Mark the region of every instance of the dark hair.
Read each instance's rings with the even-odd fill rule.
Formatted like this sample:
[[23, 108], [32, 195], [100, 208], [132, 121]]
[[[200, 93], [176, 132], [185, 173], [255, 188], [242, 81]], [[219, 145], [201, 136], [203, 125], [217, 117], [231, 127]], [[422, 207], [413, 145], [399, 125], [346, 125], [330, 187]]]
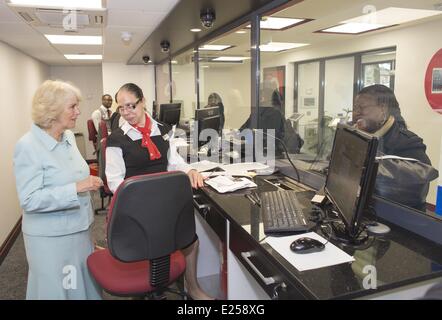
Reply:
[[369, 95], [375, 98], [378, 105], [385, 104], [388, 108], [389, 114], [393, 116], [395, 120], [399, 125], [400, 127], [407, 128], [406, 123], [401, 114], [399, 104], [395, 96], [393, 91], [385, 85], [376, 84], [374, 85], [368, 86], [362, 89], [357, 95]]
[[109, 94], [104, 94], [103, 96], [102, 94], [102, 99], [105, 97], [109, 96], [111, 98], [113, 97]]
[[140, 87], [133, 83], [126, 83], [119, 89], [116, 95], [121, 91], [126, 91], [132, 93], [136, 96], [137, 99], [143, 99], [144, 97], [142, 89]]

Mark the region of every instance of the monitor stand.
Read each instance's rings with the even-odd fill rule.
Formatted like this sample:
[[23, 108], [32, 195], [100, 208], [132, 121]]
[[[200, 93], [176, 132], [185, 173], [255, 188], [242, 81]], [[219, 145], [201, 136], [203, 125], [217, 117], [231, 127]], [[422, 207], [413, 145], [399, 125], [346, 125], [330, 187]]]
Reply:
[[386, 234], [390, 232], [390, 228], [388, 226], [378, 222], [374, 222], [370, 224], [367, 224], [366, 229], [368, 235], [377, 236], [381, 236]]
[[367, 241], [369, 237], [368, 233], [364, 230], [359, 232], [357, 236], [350, 236], [345, 227], [344, 223], [340, 220], [339, 224], [333, 223], [331, 223], [331, 227], [332, 231], [331, 239], [335, 240], [347, 246], [358, 246], [362, 245]]

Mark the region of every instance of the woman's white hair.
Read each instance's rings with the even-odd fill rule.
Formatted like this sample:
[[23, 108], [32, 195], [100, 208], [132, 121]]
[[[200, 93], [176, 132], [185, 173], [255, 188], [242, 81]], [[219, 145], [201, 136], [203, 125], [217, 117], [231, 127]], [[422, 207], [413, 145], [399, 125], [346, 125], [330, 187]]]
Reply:
[[47, 80], [39, 87], [34, 95], [32, 105], [32, 119], [35, 124], [40, 127], [46, 129], [50, 128], [62, 112], [68, 100], [74, 97], [79, 101], [82, 99], [80, 90], [72, 84], [57, 80]]

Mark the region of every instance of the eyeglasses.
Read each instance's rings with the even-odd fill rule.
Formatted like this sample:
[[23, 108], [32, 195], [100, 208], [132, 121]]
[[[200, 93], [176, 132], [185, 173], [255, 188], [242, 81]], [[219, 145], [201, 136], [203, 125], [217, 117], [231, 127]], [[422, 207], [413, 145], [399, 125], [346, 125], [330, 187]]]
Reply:
[[131, 111], [135, 110], [136, 106], [140, 103], [141, 99], [139, 99], [134, 103], [129, 103], [122, 106], [118, 106], [118, 108], [122, 111]]

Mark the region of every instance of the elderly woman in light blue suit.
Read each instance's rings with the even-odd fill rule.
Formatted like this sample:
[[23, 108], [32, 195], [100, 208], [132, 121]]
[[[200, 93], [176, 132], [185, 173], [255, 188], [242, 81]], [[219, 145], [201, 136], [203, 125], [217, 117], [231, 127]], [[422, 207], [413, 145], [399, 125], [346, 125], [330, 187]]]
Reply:
[[65, 82], [48, 80], [41, 85], [33, 97], [32, 114], [33, 123], [30, 131], [17, 142], [14, 157], [14, 168], [20, 204], [23, 210], [22, 228], [29, 267], [26, 299], [101, 299], [101, 293], [89, 274], [86, 264], [87, 257], [94, 250], [91, 238], [91, 225], [93, 221], [93, 213], [89, 191], [98, 189], [103, 183], [100, 178], [89, 175], [89, 168], [77, 148], [74, 135], [69, 129], [74, 128], [79, 114], [80, 91], [75, 87]]

